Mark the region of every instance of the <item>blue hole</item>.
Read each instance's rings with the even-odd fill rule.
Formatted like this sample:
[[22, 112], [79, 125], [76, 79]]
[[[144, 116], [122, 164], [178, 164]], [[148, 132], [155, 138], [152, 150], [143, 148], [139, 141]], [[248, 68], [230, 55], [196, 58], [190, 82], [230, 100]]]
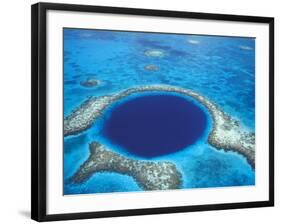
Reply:
[[113, 107], [102, 128], [102, 133], [111, 143], [115, 144], [133, 154], [137, 156], [148, 158], [169, 154], [181, 150], [194, 143], [204, 132], [207, 126], [207, 116], [205, 111], [193, 101], [180, 96], [165, 94], [167, 95], [146, 95], [128, 100]]

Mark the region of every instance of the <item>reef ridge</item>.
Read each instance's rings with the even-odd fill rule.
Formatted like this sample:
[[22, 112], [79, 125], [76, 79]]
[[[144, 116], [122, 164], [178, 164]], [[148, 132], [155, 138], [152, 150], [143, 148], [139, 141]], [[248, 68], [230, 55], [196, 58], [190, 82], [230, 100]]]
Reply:
[[196, 92], [184, 88], [166, 85], [148, 85], [146, 86], [141, 86], [127, 89], [123, 91], [110, 95], [98, 97], [92, 97], [87, 100], [64, 119], [64, 136], [73, 135], [81, 132], [87, 129], [93, 125], [97, 119], [109, 105], [123, 98], [136, 93], [156, 91], [163, 91], [182, 94], [191, 97], [202, 104], [210, 113], [212, 120], [212, 129], [208, 137], [208, 142], [218, 150], [234, 151], [245, 156], [247, 160], [254, 170], [255, 166], [255, 134], [244, 129], [239, 122], [225, 113], [214, 103], [210, 100]]
[[93, 175], [98, 172], [115, 172], [131, 176], [135, 179], [139, 186], [145, 190], [156, 190], [177, 189], [181, 187], [182, 181], [182, 177], [181, 173], [177, 170], [176, 166], [170, 162], [166, 161], [162, 161], [156, 162], [140, 160], [135, 160], [127, 158], [109, 150], [103, 145], [97, 142], [94, 142], [89, 145], [90, 149], [90, 155], [88, 159], [82, 164], [76, 173], [72, 176], [71, 181], [73, 183], [80, 183], [85, 181]]

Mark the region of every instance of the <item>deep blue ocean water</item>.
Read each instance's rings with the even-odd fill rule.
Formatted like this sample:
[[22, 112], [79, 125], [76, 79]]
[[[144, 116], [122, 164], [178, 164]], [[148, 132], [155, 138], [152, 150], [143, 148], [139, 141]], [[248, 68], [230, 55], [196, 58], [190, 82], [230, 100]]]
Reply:
[[[224, 111], [241, 122], [243, 127], [251, 131], [255, 131], [255, 39], [248, 38], [190, 35], [162, 34], [134, 32], [121, 32], [75, 29], [64, 29], [64, 117], [90, 96], [101, 96], [113, 93], [136, 86], [155, 84], [167, 84], [193, 90], [213, 101]], [[80, 166], [89, 156], [89, 143], [96, 140], [106, 145], [114, 151], [134, 159], [159, 160], [171, 161], [176, 164], [183, 176], [183, 188], [196, 188], [255, 185], [255, 174], [243, 156], [233, 152], [218, 151], [207, 143], [207, 137], [212, 125], [207, 109], [193, 102], [188, 103], [188, 99], [183, 100], [178, 97], [148, 94], [147, 98], [139, 96], [111, 106], [92, 128], [75, 136], [69, 136], [64, 139], [64, 194], [141, 191], [134, 179], [128, 176], [114, 173], [101, 173], [93, 175], [88, 181], [78, 185], [69, 184], [68, 180]], [[143, 131], [130, 131], [130, 139], [124, 138], [120, 143], [112, 140], [105, 132], [108, 119], [112, 119], [112, 127], [121, 120], [131, 119], [145, 128], [146, 123], [140, 122], [152, 114], [158, 124], [168, 116], [167, 112], [183, 114], [178, 117], [174, 116], [175, 120], [170, 120], [169, 127], [164, 134], [171, 137], [160, 141], [161, 134], [149, 133], [155, 137], [151, 143], [155, 144], [160, 142], [159, 151], [170, 139], [179, 137], [171, 134], [172, 126], [178, 124], [183, 130], [196, 127], [200, 129], [193, 142], [185, 144], [188, 139], [183, 136], [182, 146], [181, 150], [171, 150], [168, 154], [162, 153], [156, 153], [151, 156], [146, 156], [149, 151], [139, 154], [129, 150], [121, 142], [137, 138], [141, 144], [134, 145], [138, 151], [150, 142], [141, 142], [140, 136], [147, 137]], [[203, 132], [194, 122], [190, 127], [176, 121], [183, 118], [185, 123], [197, 120], [184, 115], [190, 106], [198, 109], [206, 119]], [[174, 103], [173, 108], [165, 108], [165, 113], [157, 115], [155, 110], [145, 111], [149, 106], [146, 101], [152, 101], [156, 98], [161, 101], [169, 100], [169, 104]], [[165, 54], [161, 57], [149, 57], [144, 54], [146, 50], [160, 50]], [[80, 82], [90, 79], [99, 80], [99, 85], [92, 87], [83, 87]], [[130, 113], [137, 108], [143, 112], [140, 120], [136, 119], [137, 113]], [[146, 70], [147, 65], [157, 66], [157, 70]], [[151, 108], [163, 105], [158, 101], [152, 103]], [[130, 118], [126, 117], [124, 113], [132, 114]], [[115, 135], [119, 133], [115, 129]], [[130, 144], [138, 141], [133, 140]], [[160, 127], [155, 124], [155, 128]]]
[[151, 95], [141, 96], [123, 103], [117, 106], [113, 106], [108, 119], [104, 123], [102, 130], [102, 135], [113, 143], [118, 145], [131, 153], [141, 157], [150, 158], [176, 152], [183, 149], [192, 144], [203, 134], [206, 128], [206, 116], [202, 109], [196, 105], [193, 101], [189, 101], [181, 97], [167, 94]]

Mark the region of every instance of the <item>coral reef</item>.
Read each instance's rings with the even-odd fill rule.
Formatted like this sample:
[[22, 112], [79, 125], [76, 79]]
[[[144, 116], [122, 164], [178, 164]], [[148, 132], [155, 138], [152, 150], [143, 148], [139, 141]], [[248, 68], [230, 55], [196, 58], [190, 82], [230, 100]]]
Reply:
[[254, 49], [253, 48], [248, 46], [242, 45], [241, 45], [238, 47], [242, 50], [250, 51]]
[[86, 87], [90, 87], [88, 88], [93, 87], [94, 87], [98, 85], [100, 82], [99, 80], [91, 79], [86, 79], [88, 80], [84, 80], [80, 82], [80, 85]]
[[182, 178], [181, 173], [177, 169], [175, 165], [170, 162], [163, 161], [159, 162], [146, 161], [129, 159], [114, 152], [110, 151], [103, 145], [97, 142], [90, 143], [90, 155], [88, 159], [80, 166], [79, 170], [75, 173], [71, 179], [71, 183], [79, 183], [83, 182], [89, 178], [93, 175], [98, 172], [102, 172], [106, 171], [111, 172], [116, 172], [121, 174], [125, 174], [131, 176], [135, 179], [139, 186], [145, 190], [156, 190], [175, 189], [180, 188], [182, 182]]
[[144, 92], [159, 91], [173, 92], [185, 95], [193, 98], [205, 106], [210, 113], [212, 120], [212, 129], [208, 137], [208, 142], [217, 149], [229, 150], [237, 152], [245, 156], [247, 160], [254, 170], [255, 166], [255, 134], [243, 129], [238, 121], [232, 118], [219, 109], [219, 107], [208, 99], [193, 91], [177, 87], [165, 85], [150, 85], [146, 86], [138, 87], [128, 89], [115, 94], [99, 97], [94, 97], [90, 98], [70, 114], [64, 121], [64, 136], [73, 135], [89, 128], [102, 113], [107, 106], [116, 101], [132, 94]]
[[150, 65], [146, 65], [144, 68], [145, 70], [150, 71], [158, 71], [159, 69], [159, 67], [155, 65], [151, 64]]
[[187, 42], [190, 44], [196, 45], [200, 43], [200, 41], [192, 39], [188, 39]]
[[147, 50], [143, 53], [147, 56], [150, 57], [164, 57], [166, 55], [164, 51], [159, 49], [149, 49], [151, 50]]

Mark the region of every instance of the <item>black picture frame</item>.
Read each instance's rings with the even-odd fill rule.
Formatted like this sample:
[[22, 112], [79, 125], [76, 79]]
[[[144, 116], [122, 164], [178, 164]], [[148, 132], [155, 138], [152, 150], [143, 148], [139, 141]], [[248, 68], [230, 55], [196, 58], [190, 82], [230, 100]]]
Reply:
[[[31, 69], [32, 77], [32, 87], [31, 91], [32, 95], [32, 112], [31, 116], [32, 124], [32, 138], [31, 173], [32, 177], [31, 184], [31, 190], [32, 194], [31, 203], [31, 218], [37, 221], [48, 221], [78, 219], [125, 216], [153, 214], [186, 212], [212, 210], [247, 208], [274, 206], [274, 18], [266, 17], [231, 15], [204, 13], [200, 13], [177, 11], [171, 11], [144, 9], [111, 7], [65, 4], [44, 3], [32, 4], [32, 17], [31, 21], [32, 29], [31, 33], [32, 39], [31, 57], [32, 61]], [[47, 142], [46, 137], [47, 118], [46, 97], [46, 68], [46, 14], [48, 10], [57, 10], [81, 12], [94, 12], [132, 15], [155, 16], [183, 18], [244, 22], [249, 22], [269, 24], [269, 143], [269, 200], [265, 201], [203, 205], [189, 206], [167, 207], [143, 209], [122, 210], [63, 214], [55, 214], [50, 215], [46, 214], [46, 146]]]

